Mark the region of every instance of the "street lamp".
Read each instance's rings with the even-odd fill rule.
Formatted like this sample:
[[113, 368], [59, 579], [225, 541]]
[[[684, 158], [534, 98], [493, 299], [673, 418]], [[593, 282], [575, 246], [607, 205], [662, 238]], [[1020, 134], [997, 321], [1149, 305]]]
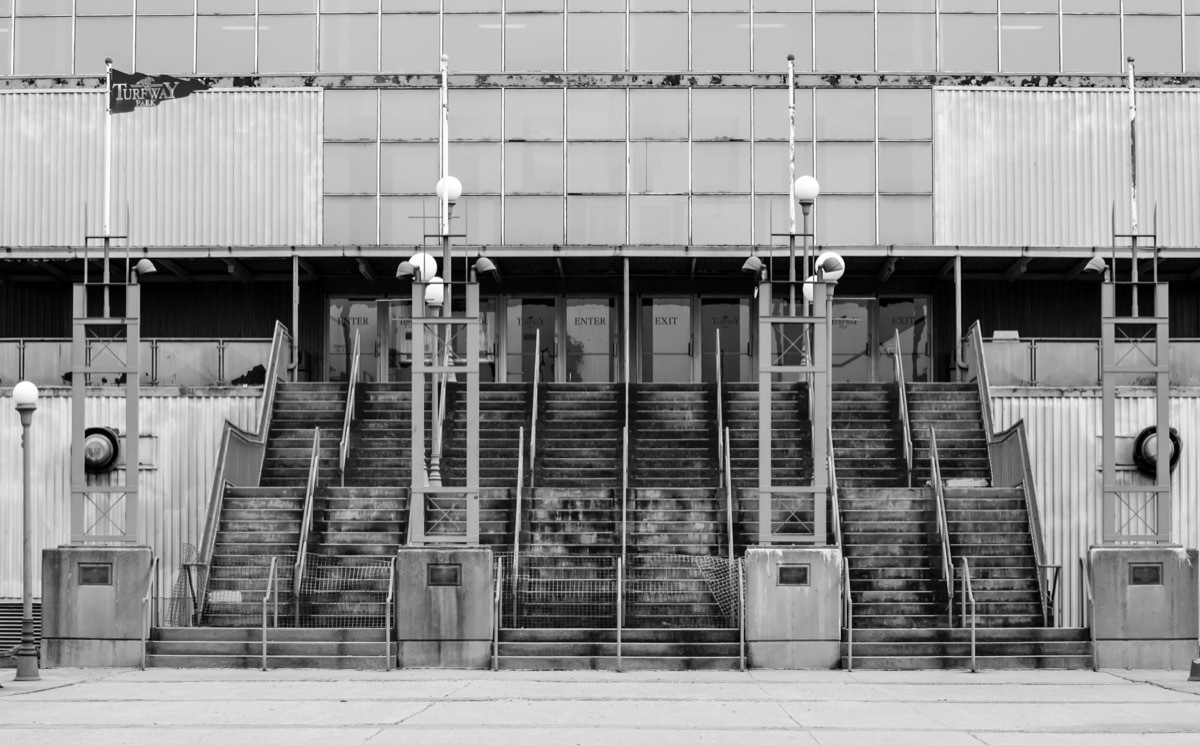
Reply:
[[[801, 235], [804, 239], [803, 256], [804, 271], [807, 275], [809, 268], [809, 246], [813, 237], [810, 225], [812, 208], [820, 192], [819, 183], [813, 176], [805, 175], [797, 179], [793, 185], [794, 197], [801, 207], [803, 218], [803, 227]], [[795, 242], [793, 236], [789, 246], [789, 279], [792, 284], [790, 295], [790, 314], [795, 316], [795, 293], [794, 284], [796, 279], [795, 256]]]
[[18, 652], [15, 681], [39, 681], [37, 650], [34, 644], [34, 633], [32, 609], [32, 573], [33, 563], [32, 540], [33, 527], [31, 489], [31, 459], [29, 433], [33, 412], [37, 409], [38, 389], [31, 381], [21, 381], [14, 387], [12, 397], [22, 425], [23, 477], [23, 611], [21, 645]]

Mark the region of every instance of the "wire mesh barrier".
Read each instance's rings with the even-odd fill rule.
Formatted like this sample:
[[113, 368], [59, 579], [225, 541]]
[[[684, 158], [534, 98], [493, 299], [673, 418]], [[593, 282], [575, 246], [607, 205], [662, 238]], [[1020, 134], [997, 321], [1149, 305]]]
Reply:
[[291, 621], [296, 626], [310, 628], [342, 628], [347, 627], [384, 628], [388, 621], [388, 594], [392, 567], [390, 558], [352, 557], [327, 556], [309, 553], [306, 560], [306, 570], [301, 580], [299, 597], [295, 598]]
[[512, 554], [497, 554], [497, 560], [503, 568], [504, 585], [502, 589], [503, 625], [508, 628], [617, 628], [617, 556], [554, 556], [521, 554], [515, 569]]
[[266, 592], [272, 557], [277, 559], [276, 581], [280, 583], [279, 600], [281, 607], [291, 607], [292, 599], [291, 589], [295, 554], [274, 555], [219, 555], [214, 557], [202, 597], [201, 625], [239, 627], [257, 626], [261, 624], [262, 601]]
[[742, 562], [721, 557], [647, 554], [627, 556], [624, 578], [625, 621], [628, 628], [737, 628], [741, 598], [739, 579]]
[[182, 548], [181, 565], [170, 595], [165, 604], [166, 612], [161, 616], [163, 625], [174, 626], [187, 626], [198, 625], [200, 607], [199, 598], [203, 588], [202, 581], [207, 580], [207, 566], [197, 562], [197, 551], [194, 545], [185, 543]]

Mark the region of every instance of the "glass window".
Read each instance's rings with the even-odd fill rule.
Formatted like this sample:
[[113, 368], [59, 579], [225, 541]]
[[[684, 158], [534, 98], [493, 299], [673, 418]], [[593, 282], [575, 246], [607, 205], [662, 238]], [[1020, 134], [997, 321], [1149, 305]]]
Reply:
[[940, 9], [943, 13], [952, 12], [965, 12], [994, 13], [997, 9], [997, 0], [940, 0]]
[[874, 197], [862, 196], [830, 195], [822, 196], [815, 211], [817, 243], [824, 245], [872, 245], [876, 244]]
[[630, 147], [630, 192], [635, 193], [660, 192], [658, 193], [686, 193], [688, 189], [688, 146], [686, 142], [631, 142]]
[[736, 196], [697, 196], [693, 198], [693, 212], [692, 243], [698, 245], [747, 245], [752, 239], [751, 197], [747, 194]]
[[194, 31], [192, 17], [138, 17], [136, 25], [135, 65], [141, 70], [153, 70], [155, 74], [162, 73], [191, 73], [193, 68]]
[[379, 5], [377, 0], [321, 0], [320, 9], [323, 13], [336, 12], [359, 12], [363, 13], [376, 11]]
[[1133, 0], [1126, 2], [1125, 11], [1126, 15], [1134, 13], [1163, 14], [1171, 15], [1180, 13], [1180, 8], [1181, 0]]
[[[790, 192], [789, 181], [789, 161], [788, 144], [784, 142], [763, 142], [754, 144], [754, 191], [758, 193], [786, 193]], [[811, 142], [797, 142], [795, 149], [795, 170], [796, 178], [814, 172]]]
[[626, 121], [626, 93], [624, 89], [568, 89], [567, 94], [567, 138], [572, 139], [625, 139]]
[[504, 209], [504, 242], [509, 245], [542, 245], [559, 244], [563, 242], [563, 197], [506, 197]]
[[[754, 134], [756, 140], [787, 140], [789, 131], [788, 92], [785, 87], [777, 89], [755, 89], [753, 98]], [[795, 97], [796, 110], [795, 114], [796, 140], [812, 140], [812, 93], [809, 89], [796, 90]]]
[[932, 135], [932, 89], [882, 89], [878, 89], [878, 130], [880, 139], [930, 139]]
[[599, 196], [567, 196], [567, 243], [577, 245], [615, 245], [624, 243], [626, 234], [626, 205], [624, 197]]
[[82, 17], [76, 20], [75, 41], [75, 74], [106, 74], [105, 57], [112, 57], [116, 69], [132, 71], [133, 33], [132, 16], [92, 18]]
[[626, 0], [567, 0], [567, 10], [572, 11], [624, 11], [626, 7]]
[[688, 92], [684, 90], [630, 90], [629, 96], [630, 139], [688, 139]]
[[936, 0], [878, 0], [878, 9], [880, 12], [895, 11], [926, 11], [933, 12], [936, 8]]
[[436, 72], [440, 70], [440, 18], [435, 14], [383, 15], [383, 37], [385, 41], [382, 51], [381, 71], [387, 73]]
[[256, 0], [197, 0], [196, 11], [201, 14], [212, 13], [251, 14], [255, 13], [257, 4]]
[[537, 143], [511, 142], [506, 145], [504, 159], [506, 193], [562, 194], [564, 190], [563, 177], [563, 149], [560, 143]]
[[519, 11], [561, 11], [564, 7], [564, 0], [507, 0], [505, 7], [508, 12]]
[[626, 188], [626, 149], [624, 143], [573, 142], [568, 145], [567, 166], [567, 191], [574, 194], [585, 193], [611, 193], [624, 192]]
[[258, 67], [261, 73], [316, 72], [316, 16], [299, 16], [275, 15], [259, 17], [259, 34]]
[[498, 194], [501, 190], [502, 180], [501, 161], [502, 145], [498, 143], [452, 143], [450, 153], [450, 170], [463, 183], [464, 193], [471, 194]]
[[692, 135], [695, 140], [750, 140], [750, 131], [751, 91], [747, 89], [706, 89], [698, 88], [692, 90]]
[[568, 14], [567, 19], [567, 69], [571, 71], [593, 72], [598, 71], [625, 71], [625, 14]]
[[753, 8], [757, 11], [783, 11], [787, 10], [796, 11], [804, 11], [811, 10], [811, 0], [755, 0]]
[[505, 95], [505, 138], [509, 140], [563, 140], [563, 91], [554, 89], [508, 89]]
[[[281, 13], [314, 12], [317, 10], [317, 0], [259, 0], [259, 13]], [[417, 0], [404, 0], [404, 2], [414, 2]], [[387, 0], [384, 1], [386, 6]]]
[[948, 72], [995, 72], [998, 66], [997, 51], [996, 20], [995, 15], [982, 15], [950, 14], [942, 13], [941, 18], [941, 69]]
[[[1200, 17], [1190, 16], [1185, 19], [1185, 42], [1188, 52], [1186, 60], [1187, 66], [1186, 72], [1200, 72]], [[3, 50], [3, 43], [0, 41], [0, 50]]]
[[816, 128], [818, 140], [873, 140], [875, 136], [874, 91], [869, 89], [848, 90], [820, 89], [816, 91]]
[[519, 72], [564, 71], [563, 44], [563, 14], [521, 14], [507, 13], [506, 17], [505, 70]]
[[1004, 15], [1001, 21], [1002, 63], [1004, 72], [1059, 72], [1059, 28], [1057, 15], [1029, 15]]
[[70, 74], [72, 70], [72, 18], [17, 18], [15, 22], [15, 73], [36, 75], [47, 74]]
[[871, 143], [853, 143], [821, 142], [816, 151], [817, 171], [815, 175], [820, 184], [823, 193], [866, 193], [875, 191], [875, 146]]
[[247, 74], [255, 71], [254, 53], [255, 33], [255, 20], [253, 16], [202, 16], [197, 19], [197, 56], [196, 65], [198, 74], [231, 73]]
[[914, 143], [886, 142], [879, 145], [879, 191], [897, 193], [932, 193], [932, 143]]
[[137, 0], [137, 13], [142, 14], [184, 14], [191, 15], [194, 10], [195, 0]]
[[879, 200], [879, 242], [883, 244], [904, 244], [931, 245], [933, 241], [933, 221], [932, 196], [881, 196]]
[[502, 115], [502, 92], [497, 89], [481, 89], [477, 90], [454, 90], [449, 93], [449, 108], [451, 137], [467, 140], [499, 140], [501, 135]]
[[870, 14], [825, 13], [817, 15], [815, 35], [816, 41], [816, 71], [874, 71], [874, 17]]
[[[437, 89], [382, 89], [380, 93], [380, 135], [381, 139], [406, 140], [438, 140], [440, 93]], [[451, 124], [455, 123], [454, 115], [456, 111], [451, 109]], [[459, 134], [452, 128], [451, 135]]]
[[373, 90], [353, 90], [327, 89], [324, 92], [324, 137], [328, 140], [374, 140], [377, 135], [377, 92]]
[[1119, 17], [1109, 16], [1079, 16], [1067, 15], [1062, 18], [1063, 73], [1119, 73], [1122, 68], [1121, 45], [1121, 26]]
[[16, 16], [43, 15], [71, 15], [73, 11], [74, 0], [18, 0], [16, 4]]
[[[785, 233], [789, 230], [788, 215], [788, 197], [784, 195], [755, 195], [754, 200], [754, 231], [753, 242], [757, 245], [787, 245], [787, 238], [772, 235], [776, 233]], [[797, 225], [801, 226], [799, 209], [797, 211]]]
[[485, 15], [468, 14], [464, 15], [443, 15], [443, 36], [445, 53], [449, 56], [451, 71], [487, 71], [492, 72], [501, 69], [501, 36], [502, 26], [500, 16], [491, 14]]
[[750, 10], [750, 0], [692, 0], [691, 5], [692, 12]]
[[[411, 194], [428, 195], [434, 191], [440, 172], [438, 145], [434, 143], [383, 143], [380, 147], [380, 193], [397, 194]], [[461, 172], [458, 168], [452, 166], [452, 172], [462, 180]], [[467, 182], [463, 181], [465, 192]], [[457, 148], [453, 153], [457, 155]]]
[[883, 13], [878, 15], [878, 68], [880, 72], [915, 72], [934, 71], [936, 67], [936, 23], [934, 14], [895, 14]]
[[629, 20], [629, 69], [635, 71], [682, 73], [688, 68], [688, 16], [684, 14], [633, 14]]
[[1001, 0], [1000, 10], [1005, 13], [1036, 12], [1056, 13], [1059, 9], [1059, 0]]
[[320, 26], [321, 41], [320, 52], [320, 69], [324, 72], [372, 72], [378, 70], [378, 17], [374, 15], [344, 15], [322, 14]]
[[1090, 12], [1099, 13], [1119, 13], [1122, 0], [1062, 0], [1062, 9], [1064, 13], [1086, 13]]
[[787, 54], [795, 55], [795, 69], [799, 72], [809, 72], [812, 68], [812, 48], [811, 15], [806, 13], [764, 13], [756, 12], [754, 16], [753, 63], [755, 71], [787, 71]]
[[11, 22], [9, 18], [0, 17], [0, 75], [7, 75], [11, 73], [10, 67], [11, 31]]
[[325, 193], [346, 194], [377, 193], [377, 153], [375, 144], [343, 143], [326, 143], [323, 152], [324, 189]]
[[630, 243], [635, 244], [660, 245], [686, 245], [688, 241], [688, 198], [684, 196], [650, 196], [634, 195], [629, 198]]
[[[380, 240], [383, 245], [418, 246], [425, 244], [425, 232], [438, 232], [436, 216], [436, 201], [425, 196], [410, 196], [400, 197], [390, 196], [380, 198]], [[426, 221], [420, 219], [423, 215], [431, 217]]]
[[750, 16], [746, 14], [722, 13], [693, 14], [691, 30], [692, 38], [692, 50], [691, 69], [697, 71], [718, 71], [723, 72], [746, 71], [750, 70]]
[[444, 10], [448, 12], [461, 11], [467, 11], [492, 10], [499, 11], [502, 6], [502, 0], [444, 0]]
[[456, 210], [463, 215], [468, 239], [475, 244], [498, 244], [502, 242], [501, 221], [501, 197], [485, 196], [464, 196]]
[[634, 11], [688, 11], [689, 0], [629, 0], [629, 10]]
[[[134, 10], [134, 0], [76, 0], [76, 15], [81, 16], [101, 14], [131, 14]], [[11, 6], [10, 0], [4, 0], [0, 5], [0, 15], [7, 15]]]
[[749, 192], [751, 180], [751, 151], [749, 142], [694, 142], [692, 164], [692, 192]]
[[826, 11], [871, 11], [875, 9], [875, 0], [815, 0], [814, 5], [814, 9], [819, 12]]
[[1181, 47], [1181, 19], [1177, 17], [1127, 16], [1125, 18], [1125, 55], [1135, 57], [1136, 72], [1141, 73], [1178, 73], [1182, 71]]
[[326, 196], [323, 201], [323, 241], [325, 245], [372, 245], [376, 243], [377, 220], [376, 197]]

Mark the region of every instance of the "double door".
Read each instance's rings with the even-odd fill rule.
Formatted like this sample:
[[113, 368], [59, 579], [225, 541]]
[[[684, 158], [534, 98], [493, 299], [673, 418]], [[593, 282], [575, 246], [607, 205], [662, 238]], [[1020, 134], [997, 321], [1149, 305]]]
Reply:
[[910, 382], [931, 381], [929, 297], [835, 297], [833, 303], [832, 336], [833, 382], [891, 382], [895, 381], [894, 356], [899, 353], [906, 380]]
[[640, 319], [638, 340], [641, 381], [659, 383], [716, 382], [719, 364], [723, 382], [753, 381], [753, 327], [750, 300], [745, 298], [679, 296], [675, 297], [641, 297], [639, 305]]
[[603, 383], [618, 380], [618, 347], [620, 336], [615, 297], [510, 297], [505, 300], [506, 314], [504, 339], [505, 379], [511, 382], [531, 382], [537, 369], [540, 381], [551, 382]]

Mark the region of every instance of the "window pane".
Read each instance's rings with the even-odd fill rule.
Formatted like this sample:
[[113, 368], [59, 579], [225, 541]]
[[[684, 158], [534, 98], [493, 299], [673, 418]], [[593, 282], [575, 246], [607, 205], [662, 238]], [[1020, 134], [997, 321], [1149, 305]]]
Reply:
[[16, 16], [53, 14], [58, 15], [71, 15], [73, 11], [73, 0], [19, 0], [16, 4]]
[[1030, 12], [1037, 12], [1056, 13], [1059, 9], [1059, 0], [1001, 0], [1000, 11], [1007, 13]]
[[1125, 16], [1125, 54], [1135, 58], [1137, 73], [1178, 73], [1182, 71], [1181, 48], [1181, 18], [1175, 17]]
[[686, 71], [688, 65], [688, 43], [687, 28], [688, 16], [684, 14], [636, 14], [630, 16], [629, 70], [675, 73]]
[[821, 142], [817, 149], [817, 170], [816, 177], [820, 184], [823, 193], [866, 193], [875, 191], [875, 146], [869, 143], [829, 143]]
[[[462, 139], [489, 140], [499, 140], [501, 135], [502, 113], [502, 94], [500, 90], [453, 90], [449, 96], [451, 137]], [[436, 120], [436, 110], [434, 114]]]
[[567, 10], [572, 11], [587, 11], [591, 10], [608, 11], [624, 11], [626, 7], [626, 0], [567, 0]]
[[1116, 73], [1122, 70], [1120, 18], [1112, 16], [1063, 16], [1063, 73]]
[[[427, 195], [433, 192], [439, 177], [440, 169], [438, 147], [436, 143], [383, 143], [380, 148], [380, 189], [381, 193]], [[461, 179], [460, 170], [452, 167], [452, 172]], [[465, 192], [467, 182], [463, 181]]]
[[567, 69], [571, 71], [625, 71], [625, 14], [568, 14], [567, 19]]
[[750, 140], [750, 115], [751, 107], [749, 90], [719, 89], [698, 89], [692, 91], [692, 138], [702, 140]]
[[673, 192], [684, 193], [688, 192], [688, 146], [686, 142], [632, 142], [630, 146], [630, 191], [634, 193], [644, 193], [651, 192], [668, 193]]
[[874, 71], [874, 20], [872, 14], [850, 14], [829, 13], [816, 15], [816, 70], [821, 71]]
[[155, 13], [183, 14], [190, 15], [194, 12], [194, 0], [137, 0], [137, 10], [138, 14]]
[[943, 13], [956, 11], [967, 12], [994, 13], [997, 9], [997, 0], [940, 0], [940, 9]]
[[882, 12], [891, 11], [926, 11], [933, 12], [936, 8], [936, 0], [878, 0], [878, 10]]
[[850, 196], [833, 195], [822, 196], [815, 211], [817, 226], [817, 242], [823, 245], [872, 245], [876, 244], [875, 229], [874, 198], [869, 196]]
[[[790, 189], [788, 144], [784, 142], [766, 142], [754, 144], [754, 191], [760, 193], [788, 193]], [[795, 170], [796, 178], [813, 172], [812, 146], [810, 142], [797, 142], [795, 149]]]
[[102, 74], [106, 72], [105, 57], [111, 57], [114, 61], [114, 68], [132, 71], [133, 35], [133, 24], [131, 16], [124, 17], [78, 18], [76, 22], [75, 55], [75, 74]]
[[928, 143], [881, 143], [879, 147], [879, 192], [920, 193], [932, 193], [932, 145]]
[[822, 140], [870, 140], [875, 138], [874, 115], [874, 92], [870, 90], [842, 90], [820, 89], [816, 91], [816, 115], [817, 139]]
[[321, 36], [320, 67], [323, 72], [373, 72], [378, 70], [378, 17], [373, 15], [332, 15], [326, 14], [321, 17], [320, 30]]
[[629, 0], [629, 9], [632, 11], [688, 11], [689, 0]]
[[997, 70], [997, 52], [996, 19], [995, 15], [959, 15], [942, 13], [941, 18], [941, 58], [942, 70], [950, 72], [993, 72]]
[[316, 16], [274, 16], [259, 16], [259, 71], [263, 73], [284, 72], [316, 72]]
[[806, 11], [811, 9], [811, 0], [755, 0], [754, 7], [756, 11], [778, 11], [782, 10], [801, 11]]
[[321, 0], [320, 6], [320, 10], [325, 13], [332, 12], [372, 12], [378, 10], [378, 0]]
[[9, 18], [0, 18], [0, 75], [7, 75], [11, 73], [10, 67], [11, 31], [11, 22]]
[[225, 16], [205, 17], [197, 18], [197, 73], [203, 74], [224, 73], [235, 73], [246, 74], [254, 72], [254, 47], [255, 24], [253, 16]]
[[455, 211], [461, 211], [464, 218], [467, 236], [470, 242], [480, 244], [501, 244], [501, 201], [499, 197], [485, 196], [465, 196], [461, 201], [461, 206]]
[[932, 135], [932, 89], [878, 89], [878, 130], [880, 139], [930, 139]]
[[502, 28], [500, 15], [443, 15], [443, 33], [445, 53], [449, 55], [451, 71], [488, 71], [493, 72], [501, 68], [501, 32]]
[[1181, 0], [1136, 0], [1127, 2], [1125, 8], [1126, 15], [1134, 13], [1173, 14], [1177, 15], [1180, 11], [1180, 4]]
[[554, 139], [561, 140], [563, 136], [563, 92], [559, 90], [510, 89], [506, 92], [505, 105], [505, 137], [510, 140], [535, 140]]
[[567, 93], [567, 135], [569, 139], [625, 139], [625, 100], [626, 94], [624, 89], [569, 89]]
[[1062, 5], [1062, 9], [1064, 13], [1088, 12], [1103, 13], [1119, 13], [1122, 0], [1063, 0]]
[[436, 217], [436, 201], [426, 196], [384, 197], [380, 199], [380, 240], [383, 245], [420, 246], [425, 243], [424, 233], [429, 232], [437, 233], [437, 222], [435, 218], [427, 221], [428, 225], [423, 224], [422, 215]]
[[323, 201], [324, 245], [372, 245], [376, 243], [376, 197], [335, 197], [326, 196]]
[[879, 14], [878, 19], [878, 69], [882, 72], [915, 72], [934, 71], [936, 67], [936, 22], [934, 14]]
[[505, 192], [510, 193], [544, 193], [563, 194], [563, 151], [560, 143], [509, 143], [506, 147], [504, 156], [505, 176]]
[[[757, 245], [787, 245], [787, 238], [771, 235], [777, 233], [785, 233], [789, 230], [788, 215], [788, 197], [784, 195], [756, 195], [754, 199], [754, 231], [753, 242]], [[799, 210], [797, 210], [797, 224], [798, 228], [802, 225]]]
[[567, 191], [571, 193], [594, 193], [598, 192], [613, 193], [624, 192], [626, 187], [626, 149], [624, 143], [569, 143], [568, 150]]
[[560, 11], [564, 9], [564, 0], [507, 0], [505, 7], [508, 12], [519, 11]]
[[506, 199], [504, 209], [505, 243], [509, 245], [542, 245], [559, 244], [563, 242], [563, 197], [510, 197]]
[[[754, 94], [754, 135], [756, 140], [787, 140], [789, 127], [788, 92], [784, 89], [755, 89]], [[795, 92], [795, 114], [796, 140], [812, 140], [812, 91], [802, 89]]]
[[625, 243], [626, 225], [626, 206], [624, 197], [569, 196], [567, 200], [567, 242], [576, 245], [616, 245]]
[[752, 238], [751, 199], [749, 195], [737, 196], [697, 196], [693, 198], [692, 212], [693, 216], [692, 243], [698, 245], [748, 245]]
[[629, 94], [630, 118], [630, 139], [688, 139], [688, 95], [686, 90], [631, 90]]
[[819, 12], [826, 11], [869, 11], [874, 10], [874, 6], [875, 0], [814, 0], [814, 9]]
[[210, 13], [221, 13], [252, 14], [256, 11], [257, 0], [197, 0], [196, 11], [201, 14]]
[[324, 192], [329, 193], [375, 193], [377, 188], [376, 169], [377, 153], [375, 144], [337, 143], [327, 143], [323, 149]]
[[743, 142], [694, 142], [693, 147], [692, 174], [692, 192], [750, 192], [750, 144]]
[[1058, 17], [1050, 15], [1031, 15], [1006, 15], [1002, 17], [1001, 31], [1003, 72], [1059, 72], [1059, 36]]
[[[1186, 38], [1185, 42], [1189, 51], [1187, 58], [1187, 72], [1195, 72], [1200, 71], [1200, 37], [1200, 17], [1196, 16], [1190, 16], [1185, 19], [1185, 30]], [[3, 45], [0, 41], [0, 50], [3, 50]]]
[[562, 71], [564, 67], [563, 58], [563, 14], [518, 14], [508, 13], [506, 18], [505, 71], [522, 72]]
[[[131, 14], [134, 10], [134, 0], [77, 0], [76, 5], [76, 15], [81, 16], [99, 14]], [[0, 15], [7, 15], [11, 6], [11, 0], [5, 0], [0, 3]]]
[[15, 22], [15, 70], [17, 74], [70, 74], [72, 62], [71, 32], [72, 18], [22, 18], [18, 17]]
[[[315, 12], [317, 9], [317, 0], [259, 0], [259, 9], [260, 13], [270, 13]], [[408, 3], [411, 0], [403, 0]]]
[[444, 0], [444, 11], [458, 11], [493, 10], [499, 11], [502, 6], [502, 0]]
[[[404, 89], [385, 89], [380, 92], [381, 115], [380, 120], [380, 138], [385, 139], [424, 140], [438, 140], [440, 94], [438, 90]], [[451, 109], [451, 124], [456, 123], [454, 117], [457, 109]], [[453, 128], [450, 134], [458, 135]]]
[[748, 14], [715, 13], [711, 14], [692, 14], [692, 60], [691, 69], [697, 71], [719, 71], [723, 72], [746, 71], [750, 70], [750, 18]]
[[799, 72], [810, 72], [812, 67], [812, 48], [811, 15], [798, 13], [754, 13], [753, 63], [755, 72], [787, 71], [787, 54], [795, 55], [795, 69]]
[[502, 175], [501, 168], [501, 157], [502, 147], [500, 143], [452, 143], [450, 153], [450, 170], [463, 184], [464, 194], [498, 194], [501, 190]]
[[372, 90], [349, 90], [327, 89], [324, 93], [324, 135], [327, 140], [372, 140], [376, 139], [377, 93]]
[[193, 68], [193, 19], [189, 17], [142, 17], [137, 19], [135, 63], [140, 70], [153, 70], [155, 74], [162, 73], [191, 73]]
[[688, 241], [688, 205], [686, 196], [630, 196], [630, 242], [634, 244], [657, 244], [686, 245]]
[[388, 73], [437, 72], [440, 68], [440, 25], [439, 16], [434, 14], [383, 15], [383, 35], [385, 42], [383, 46], [381, 66], [382, 71]]
[[701, 11], [723, 11], [750, 10], [750, 0], [692, 0], [691, 5], [692, 12]]
[[881, 196], [879, 206], [879, 242], [883, 244], [909, 244], [928, 245], [932, 244], [932, 197], [922, 196]]

